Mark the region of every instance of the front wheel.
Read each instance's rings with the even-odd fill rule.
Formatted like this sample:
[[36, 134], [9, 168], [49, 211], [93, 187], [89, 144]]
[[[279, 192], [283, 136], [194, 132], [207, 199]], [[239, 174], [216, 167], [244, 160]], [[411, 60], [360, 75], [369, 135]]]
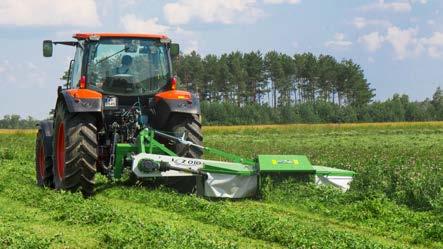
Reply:
[[98, 145], [97, 130], [97, 120], [95, 116], [89, 113], [72, 113], [68, 112], [64, 104], [60, 102], [56, 109], [53, 149], [54, 153], [54, 168], [53, 166], [55, 188], [73, 191], [80, 189], [84, 196], [89, 196], [93, 194], [95, 182], [96, 165], [98, 157], [98, 153], [97, 149]]
[[52, 155], [52, 148], [51, 143], [52, 137], [46, 135], [42, 129], [39, 129], [37, 134], [36, 141], [35, 160], [36, 158], [36, 175], [37, 185], [44, 187], [53, 187], [53, 174], [52, 170], [53, 166]]

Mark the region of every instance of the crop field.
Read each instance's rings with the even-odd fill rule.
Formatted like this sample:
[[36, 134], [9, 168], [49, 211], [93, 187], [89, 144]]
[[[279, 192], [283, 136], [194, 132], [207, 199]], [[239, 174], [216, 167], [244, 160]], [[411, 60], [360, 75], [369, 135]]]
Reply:
[[205, 145], [250, 157], [259, 154], [306, 154], [313, 164], [353, 170], [357, 172], [350, 191], [343, 193], [336, 189], [289, 181], [274, 183], [269, 179], [264, 179], [262, 198], [258, 200], [210, 200], [187, 194], [180, 194], [166, 187], [152, 188], [141, 186], [130, 186], [125, 181], [112, 183], [98, 176], [96, 195], [86, 200], [78, 193], [59, 192], [36, 187], [34, 173], [34, 149], [35, 135], [33, 131], [0, 131], [0, 248], [180, 248], [443, 248], [443, 122], [397, 123], [375, 124], [238, 126], [232, 127], [204, 127]]

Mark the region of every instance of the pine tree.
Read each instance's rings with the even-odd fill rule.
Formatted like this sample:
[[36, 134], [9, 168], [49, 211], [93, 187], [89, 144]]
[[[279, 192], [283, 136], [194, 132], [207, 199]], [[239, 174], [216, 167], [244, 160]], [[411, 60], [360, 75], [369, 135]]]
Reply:
[[252, 52], [244, 54], [244, 65], [246, 72], [246, 82], [247, 84], [246, 89], [246, 93], [248, 97], [248, 101], [255, 103], [260, 102], [261, 97], [265, 90], [266, 83], [265, 82], [264, 67], [262, 55], [259, 50], [255, 52]]
[[280, 56], [276, 51], [270, 51], [272, 52], [268, 52], [265, 56], [265, 68], [267, 77], [271, 82], [272, 99], [272, 106], [275, 107], [277, 106], [277, 95], [278, 87], [284, 76], [284, 72], [283, 67], [281, 63]]

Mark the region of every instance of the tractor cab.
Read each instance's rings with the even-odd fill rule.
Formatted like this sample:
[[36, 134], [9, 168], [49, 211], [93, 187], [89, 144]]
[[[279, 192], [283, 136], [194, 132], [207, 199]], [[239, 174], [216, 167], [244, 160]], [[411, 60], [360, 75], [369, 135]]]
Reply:
[[87, 88], [105, 94], [109, 94], [123, 96], [132, 96], [153, 95], [158, 92], [170, 89], [175, 90], [175, 82], [172, 73], [171, 57], [177, 56], [179, 52], [179, 48], [178, 44], [172, 43], [170, 39], [163, 35], [129, 34], [88, 34], [82, 33], [72, 36], [78, 40], [75, 42], [60, 42], [44, 41], [44, 56], [48, 57], [52, 56], [52, 44], [59, 44], [75, 46], [76, 50], [74, 58], [70, 64], [67, 84], [68, 88]]

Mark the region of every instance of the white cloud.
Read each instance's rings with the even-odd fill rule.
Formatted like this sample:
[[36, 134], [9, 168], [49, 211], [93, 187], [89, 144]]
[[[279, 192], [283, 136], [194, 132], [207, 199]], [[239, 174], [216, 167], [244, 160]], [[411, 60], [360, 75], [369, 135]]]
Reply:
[[185, 53], [189, 53], [193, 51], [199, 51], [199, 47], [198, 36], [195, 32], [187, 30], [185, 30], [181, 28], [176, 28], [172, 33], [174, 40], [179, 42], [183, 49], [181, 50]]
[[86, 26], [93, 27], [101, 25], [97, 12], [96, 2], [93, 0], [58, 1], [46, 0], [36, 0], [32, 1], [20, 0], [3, 0], [0, 4], [0, 25], [27, 26]]
[[325, 46], [329, 48], [339, 49], [343, 49], [347, 48], [352, 45], [352, 42], [345, 39], [345, 35], [342, 33], [337, 33], [334, 35], [334, 39], [329, 41], [325, 42]]
[[196, 33], [192, 31], [181, 29], [183, 28], [177, 27], [176, 28], [166, 25], [160, 24], [158, 18], [141, 19], [132, 14], [129, 14], [122, 17], [121, 21], [121, 25], [125, 31], [135, 33], [158, 33], [167, 35], [176, 42], [181, 43], [182, 49], [186, 54], [194, 50], [198, 51], [199, 44]]
[[120, 0], [119, 3], [120, 4], [124, 7], [127, 8], [125, 7], [130, 7], [135, 5], [140, 1], [138, 0]]
[[411, 0], [412, 3], [414, 3], [427, 4], [429, 2], [426, 0]]
[[352, 23], [357, 29], [362, 29], [369, 26], [386, 27], [388, 27], [392, 25], [389, 21], [385, 20], [377, 19], [368, 19], [361, 17], [355, 17]]
[[28, 69], [33, 70], [38, 69], [38, 68], [34, 63], [30, 62], [26, 62], [26, 67], [27, 65]]
[[401, 29], [395, 26], [388, 28], [387, 34], [385, 38], [387, 42], [391, 44], [394, 50], [397, 59], [401, 60], [407, 57], [419, 55], [422, 50], [422, 45], [418, 41], [417, 37], [418, 29], [416, 28]]
[[3, 77], [7, 78], [7, 77], [10, 73], [11, 71], [12, 73], [12, 67], [11, 63], [7, 60], [2, 60], [4, 61], [0, 62], [0, 73], [2, 76]]
[[60, 31], [56, 31], [55, 34], [55, 38], [59, 40], [64, 40], [72, 38], [73, 34], [79, 33], [83, 32], [79, 29], [67, 29]]
[[266, 4], [281, 4], [285, 3], [290, 4], [297, 4], [301, 3], [301, 0], [264, 0], [262, 1]]
[[365, 11], [370, 11], [374, 10], [379, 11], [385, 11], [404, 12], [408, 12], [412, 10], [412, 6], [410, 1], [402, 0], [400, 0], [392, 2], [386, 2], [383, 0], [378, 0], [377, 2], [362, 6], [361, 9]]
[[433, 58], [442, 58], [443, 56], [443, 50], [440, 48], [433, 46], [432, 46], [427, 49], [427, 51], [429, 56]]
[[3, 60], [5, 61], [0, 62], [0, 75], [3, 80], [0, 84], [3, 84], [9, 86], [13, 84], [18, 87], [24, 89], [36, 87], [43, 87], [48, 84], [47, 76], [46, 71], [41, 68], [37, 64], [30, 61], [17, 63], [12, 63], [7, 60]]
[[390, 26], [384, 35], [377, 32], [373, 32], [359, 37], [358, 41], [364, 45], [370, 52], [374, 52], [381, 48], [384, 43], [387, 43], [391, 45], [394, 51], [395, 59], [400, 60], [407, 58], [412, 58], [421, 55], [426, 51], [428, 56], [432, 58], [443, 58], [443, 32], [434, 32], [430, 37], [418, 37], [418, 28], [412, 28], [402, 29], [395, 26]]
[[387, 30], [385, 35], [383, 35], [378, 32], [373, 32], [359, 37], [358, 41], [363, 44], [370, 52], [374, 52], [382, 47], [383, 43], [387, 43], [391, 45], [394, 51], [395, 59], [402, 60], [408, 57], [414, 57], [420, 55], [423, 50], [424, 46], [419, 40], [417, 36], [418, 32], [417, 28], [402, 29], [395, 26], [390, 26]]
[[384, 43], [385, 38], [377, 32], [373, 32], [366, 35], [360, 36], [358, 40], [361, 44], [362, 42], [370, 52], [374, 52], [381, 48], [383, 41]]
[[427, 46], [427, 51], [429, 56], [435, 58], [442, 58], [443, 56], [443, 33], [439, 32], [434, 32], [432, 36], [428, 38], [424, 38], [420, 39], [420, 43], [424, 46]]
[[163, 9], [166, 19], [170, 24], [174, 25], [187, 24], [193, 19], [198, 19], [206, 23], [217, 23], [230, 24], [238, 22], [254, 22], [261, 17], [264, 16], [264, 12], [260, 9], [256, 7], [256, 0], [207, 0], [203, 1], [197, 0], [179, 0], [176, 2], [166, 4]]
[[443, 33], [439, 32], [434, 32], [432, 36], [428, 38], [425, 38], [421, 39], [421, 42], [426, 45], [437, 46], [443, 46]]
[[134, 15], [132, 14], [128, 14], [124, 16], [123, 16], [121, 20], [121, 23], [123, 27], [127, 32], [138, 33], [157, 33], [166, 34], [170, 30], [170, 26], [162, 25], [158, 23], [158, 18], [156, 18], [156, 17], [144, 20], [138, 18]]

